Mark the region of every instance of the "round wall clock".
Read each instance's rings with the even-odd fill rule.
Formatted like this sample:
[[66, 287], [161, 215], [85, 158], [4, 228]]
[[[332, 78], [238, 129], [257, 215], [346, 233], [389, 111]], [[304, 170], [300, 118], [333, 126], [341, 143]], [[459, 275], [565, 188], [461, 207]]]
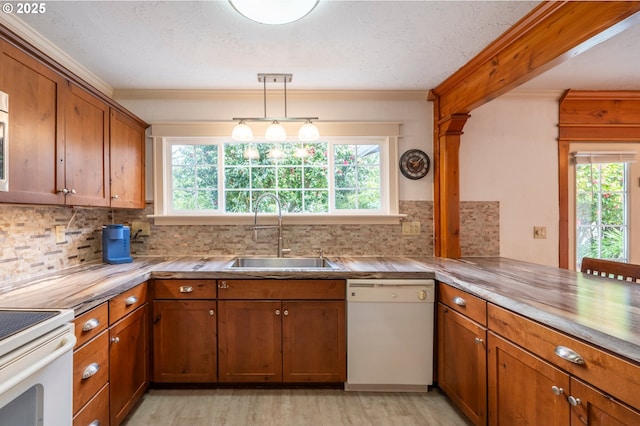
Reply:
[[399, 164], [400, 170], [405, 177], [416, 180], [425, 177], [428, 173], [430, 169], [430, 160], [427, 154], [419, 149], [411, 149], [403, 153], [400, 159]]

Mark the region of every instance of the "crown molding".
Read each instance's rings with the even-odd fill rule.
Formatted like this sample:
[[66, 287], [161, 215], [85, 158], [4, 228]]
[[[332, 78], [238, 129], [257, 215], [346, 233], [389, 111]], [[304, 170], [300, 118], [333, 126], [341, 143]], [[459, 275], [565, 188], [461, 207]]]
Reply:
[[63, 67], [108, 97], [113, 98], [114, 89], [103, 80], [82, 65], [34, 29], [21, 20], [14, 14], [6, 14], [4, 13], [0, 15], [0, 22], [19, 37]]
[[[264, 90], [239, 90], [191, 89], [115, 89], [113, 95], [114, 99], [120, 100], [234, 100], [263, 99]], [[428, 91], [422, 91], [402, 90], [398, 91], [388, 90], [287, 90], [287, 99], [302, 100], [326, 101], [347, 100], [408, 100], [426, 101]], [[283, 91], [273, 90], [267, 90], [267, 93], [277, 93]]]

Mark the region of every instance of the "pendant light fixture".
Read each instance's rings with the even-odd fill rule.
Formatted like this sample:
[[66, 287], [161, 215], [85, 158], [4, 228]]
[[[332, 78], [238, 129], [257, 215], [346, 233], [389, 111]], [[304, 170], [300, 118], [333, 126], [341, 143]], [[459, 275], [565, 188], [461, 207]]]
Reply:
[[[320, 137], [318, 128], [312, 123], [312, 120], [318, 120], [318, 117], [287, 117], [287, 83], [290, 83], [292, 79], [292, 74], [268, 74], [260, 73], [257, 80], [263, 84], [264, 117], [257, 118], [241, 117], [232, 118], [234, 121], [238, 121], [232, 132], [232, 138], [237, 141], [247, 142], [253, 140], [253, 133], [246, 121], [267, 122], [271, 122], [265, 133], [265, 139], [268, 141], [280, 142], [287, 139], [286, 129], [279, 122], [304, 122], [298, 133], [298, 140], [307, 142], [316, 140]], [[267, 82], [272, 83], [283, 83], [284, 91], [284, 117], [267, 117], [267, 95], [266, 88]]]

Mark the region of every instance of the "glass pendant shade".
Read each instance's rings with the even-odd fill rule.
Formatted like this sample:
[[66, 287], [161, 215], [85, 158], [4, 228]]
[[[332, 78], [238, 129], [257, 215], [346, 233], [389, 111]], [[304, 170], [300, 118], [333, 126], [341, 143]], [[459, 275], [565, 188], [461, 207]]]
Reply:
[[268, 155], [267, 155], [269, 159], [274, 160], [279, 160], [284, 158], [284, 154], [283, 150], [278, 147], [275, 147], [269, 151]]
[[285, 24], [299, 20], [311, 12], [320, 0], [229, 0], [229, 2], [236, 11], [247, 18], [258, 23], [276, 25]]
[[318, 128], [310, 121], [308, 121], [300, 127], [298, 135], [298, 139], [301, 141], [315, 141], [320, 137]]
[[269, 141], [284, 141], [287, 137], [286, 132], [283, 126], [276, 121], [273, 122], [267, 129], [265, 133], [265, 139]]
[[260, 157], [259, 151], [254, 147], [252, 146], [247, 148], [246, 148], [243, 154], [244, 159], [258, 160]]
[[253, 133], [251, 129], [244, 121], [240, 121], [240, 123], [233, 128], [232, 133], [232, 139], [238, 141], [251, 141], [253, 138]]

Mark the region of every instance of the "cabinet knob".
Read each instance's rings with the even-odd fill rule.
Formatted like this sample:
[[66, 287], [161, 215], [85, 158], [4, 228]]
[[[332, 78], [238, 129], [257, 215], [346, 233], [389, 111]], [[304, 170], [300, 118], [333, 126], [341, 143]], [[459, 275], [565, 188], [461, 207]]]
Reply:
[[215, 311], [213, 309], [209, 310], [210, 317], [211, 316], [215, 315]]
[[279, 316], [281, 312], [280, 309], [276, 309], [275, 311], [275, 315], [278, 316]]
[[579, 405], [581, 404], [581, 400], [572, 396], [569, 396], [567, 399], [570, 405], [574, 407]]
[[459, 306], [467, 306], [467, 301], [462, 298], [463, 297], [457, 296], [453, 298], [453, 303], [454, 303]]
[[283, 312], [284, 316], [288, 316], [289, 314], [288, 308], [287, 310], [286, 308]]
[[227, 282], [226, 281], [222, 281], [218, 283], [218, 288], [221, 289], [228, 289], [229, 287]]
[[418, 299], [422, 301], [426, 299], [427, 298], [427, 294], [426, 291], [422, 290], [418, 293]]
[[483, 339], [476, 337], [475, 339], [475, 343], [477, 344], [481, 344], [485, 341]]
[[191, 286], [180, 286], [179, 288], [179, 292], [182, 293], [189, 293], [193, 292], [193, 287]]
[[99, 324], [99, 320], [95, 318], [92, 318], [87, 321], [86, 321], [82, 327], [82, 331], [89, 331], [95, 329]]
[[138, 298], [135, 296], [129, 296], [125, 301], [125, 305], [128, 306], [132, 305], [138, 302]]
[[67, 188], [63, 188], [58, 190], [58, 193], [62, 193], [62, 194], [66, 195], [70, 192], [69, 191]]
[[560, 388], [556, 386], [552, 386], [552, 392], [556, 395], [560, 395], [564, 393], [563, 387], [562, 389], [560, 386]]
[[91, 377], [96, 374], [99, 370], [100, 368], [99, 364], [95, 363], [91, 363], [91, 364], [87, 366], [83, 372], [82, 377], [82, 379], [87, 379]]
[[116, 194], [111, 197], [111, 198], [116, 200], [120, 197]]
[[111, 342], [115, 344], [115, 343], [119, 343], [120, 341], [119, 337], [112, 337], [111, 340]]
[[571, 349], [563, 346], [556, 346], [555, 351], [554, 351], [556, 355], [566, 360], [575, 364], [584, 365], [585, 361], [578, 353]]

